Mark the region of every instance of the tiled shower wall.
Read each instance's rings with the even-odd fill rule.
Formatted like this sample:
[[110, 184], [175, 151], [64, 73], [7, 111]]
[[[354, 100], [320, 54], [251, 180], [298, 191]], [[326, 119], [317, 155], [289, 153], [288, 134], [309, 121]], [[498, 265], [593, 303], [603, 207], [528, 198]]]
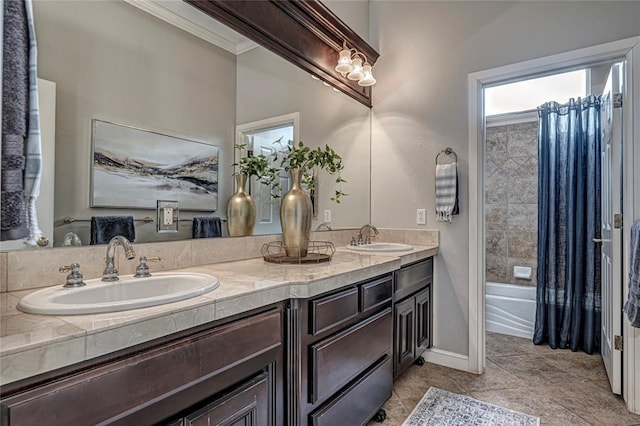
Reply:
[[[485, 183], [486, 209], [485, 213], [486, 229], [486, 280], [493, 282], [536, 286], [537, 244], [537, 211], [538, 205], [537, 180], [538, 166], [537, 143], [537, 121], [531, 122], [488, 127], [486, 131], [486, 176]], [[514, 266], [528, 266], [532, 268], [532, 280], [515, 279], [513, 275]]]

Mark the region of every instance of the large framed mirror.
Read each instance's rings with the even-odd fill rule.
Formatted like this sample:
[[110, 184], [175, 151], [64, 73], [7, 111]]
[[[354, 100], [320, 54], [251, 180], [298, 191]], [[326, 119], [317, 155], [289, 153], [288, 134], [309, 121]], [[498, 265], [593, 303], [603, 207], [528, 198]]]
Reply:
[[[122, 0], [83, 2], [61, 0], [56, 2], [34, 1], [34, 11], [39, 54], [39, 77], [56, 83], [55, 148], [55, 179], [53, 203], [54, 245], [59, 246], [68, 232], [75, 232], [83, 241], [89, 241], [89, 220], [92, 216], [132, 214], [136, 219], [155, 215], [154, 210], [90, 208], [91, 122], [95, 119], [131, 126], [219, 147], [218, 211], [213, 214], [223, 217], [227, 201], [233, 192], [233, 168], [236, 125], [296, 111], [300, 116], [299, 138], [309, 145], [331, 145], [344, 159], [347, 198], [338, 206], [322, 196], [322, 187], [331, 185], [330, 178], [320, 178], [319, 211], [332, 209], [333, 227], [357, 227], [369, 221], [370, 199], [369, 181], [370, 151], [370, 109], [353, 98], [324, 85], [308, 73], [263, 47], [243, 39], [235, 45], [233, 53]], [[136, 240], [141, 243], [191, 238], [190, 222], [185, 220], [176, 234], [158, 234], [154, 223], [136, 222]], [[195, 15], [211, 21], [210, 17], [186, 3]], [[180, 210], [181, 219], [203, 213]], [[178, 0], [168, 0], [162, 4], [183, 4]], [[65, 224], [64, 218], [72, 218], [73, 222]]]

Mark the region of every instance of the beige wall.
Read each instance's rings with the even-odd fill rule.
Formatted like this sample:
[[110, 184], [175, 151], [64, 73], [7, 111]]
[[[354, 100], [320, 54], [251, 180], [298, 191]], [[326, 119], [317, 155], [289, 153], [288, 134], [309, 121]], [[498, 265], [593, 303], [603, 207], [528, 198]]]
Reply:
[[241, 124], [295, 112], [300, 112], [299, 137], [305, 144], [313, 147], [328, 144], [342, 156], [344, 168], [341, 176], [348, 182], [342, 185], [343, 192], [349, 194], [338, 205], [330, 200], [335, 190], [335, 177], [320, 172], [318, 217], [314, 220], [313, 228], [324, 221], [322, 212], [329, 208], [332, 212], [331, 226], [335, 228], [360, 226], [369, 222], [370, 216], [370, 178], [370, 109], [345, 95], [313, 79], [305, 72], [263, 48], [258, 48], [239, 56], [237, 71], [237, 121]]
[[[378, 47], [381, 57], [375, 68], [377, 83], [373, 93], [372, 164], [372, 222], [384, 227], [419, 228], [415, 223], [416, 208], [427, 208], [427, 227], [440, 229], [440, 255], [435, 258], [434, 345], [439, 349], [468, 355], [468, 220], [468, 126], [467, 77], [469, 73], [629, 37], [640, 35], [640, 2], [453, 2], [373, 1], [371, 5], [371, 44]], [[448, 145], [455, 150], [459, 158], [461, 215], [455, 217], [453, 224], [435, 223], [434, 206], [434, 158], [439, 151]]]
[[[102, 214], [124, 214], [124, 210], [89, 209], [91, 138], [91, 119], [96, 118], [220, 146], [219, 210], [224, 211], [226, 201], [231, 194], [231, 175], [221, 171], [230, 170], [235, 118], [235, 56], [166, 23], [124, 2], [118, 1], [35, 1], [34, 6], [39, 54], [39, 76], [57, 83], [55, 215], [56, 220], [66, 216], [83, 219]], [[155, 234], [155, 224], [137, 224], [137, 240], [153, 241], [159, 238], [190, 238], [190, 226], [185, 225], [181, 234]], [[89, 223], [79, 223], [56, 228], [56, 242], [68, 231], [78, 232], [86, 244], [89, 240]], [[134, 217], [155, 216], [155, 210], [133, 211]]]

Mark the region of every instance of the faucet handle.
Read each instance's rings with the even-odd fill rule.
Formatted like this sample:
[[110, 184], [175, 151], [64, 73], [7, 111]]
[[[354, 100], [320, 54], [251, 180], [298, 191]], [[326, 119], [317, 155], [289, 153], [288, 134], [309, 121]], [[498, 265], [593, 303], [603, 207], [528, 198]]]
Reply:
[[135, 278], [147, 277], [151, 276], [147, 262], [158, 262], [162, 259], [158, 256], [152, 257], [140, 256], [140, 262], [136, 269], [136, 273], [134, 275]]
[[72, 272], [66, 276], [66, 282], [62, 287], [67, 288], [81, 287], [86, 285], [83, 280], [83, 276], [79, 270], [80, 266], [78, 263], [74, 263], [66, 266], [60, 266], [58, 271], [62, 273], [71, 271]]

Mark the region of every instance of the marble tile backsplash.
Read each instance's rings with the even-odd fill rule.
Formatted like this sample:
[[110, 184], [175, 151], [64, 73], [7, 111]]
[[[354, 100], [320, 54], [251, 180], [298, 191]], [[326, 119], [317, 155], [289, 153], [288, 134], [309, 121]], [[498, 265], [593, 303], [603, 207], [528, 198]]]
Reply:
[[[488, 281], [532, 286], [536, 286], [537, 248], [537, 211], [538, 207], [537, 180], [538, 167], [537, 146], [537, 121], [531, 122], [489, 127], [486, 133], [486, 169], [485, 192], [486, 199], [485, 212], [486, 237], [485, 241], [486, 253], [486, 277]], [[532, 280], [514, 279], [513, 274], [513, 266], [527, 266], [532, 268]]]
[[[261, 257], [262, 246], [267, 243], [280, 240], [278, 235], [256, 236], [219, 239], [215, 238], [156, 243], [135, 243], [136, 259], [130, 261], [125, 259], [121, 248], [116, 249], [116, 266], [120, 274], [134, 274], [140, 256], [154, 257], [159, 256], [162, 261], [150, 263], [151, 271], [161, 271]], [[102, 276], [106, 251], [106, 245], [94, 246], [51, 248], [44, 250], [30, 250], [0, 253], [0, 292], [23, 290], [60, 284], [64, 284], [65, 274], [57, 272], [60, 266], [79, 262], [81, 272], [86, 280]], [[438, 230], [403, 230], [381, 229], [378, 241], [397, 242], [420, 245], [438, 245]], [[358, 233], [356, 228], [330, 231], [311, 232], [311, 241], [332, 241], [336, 247], [343, 247], [349, 244], [353, 235]]]

